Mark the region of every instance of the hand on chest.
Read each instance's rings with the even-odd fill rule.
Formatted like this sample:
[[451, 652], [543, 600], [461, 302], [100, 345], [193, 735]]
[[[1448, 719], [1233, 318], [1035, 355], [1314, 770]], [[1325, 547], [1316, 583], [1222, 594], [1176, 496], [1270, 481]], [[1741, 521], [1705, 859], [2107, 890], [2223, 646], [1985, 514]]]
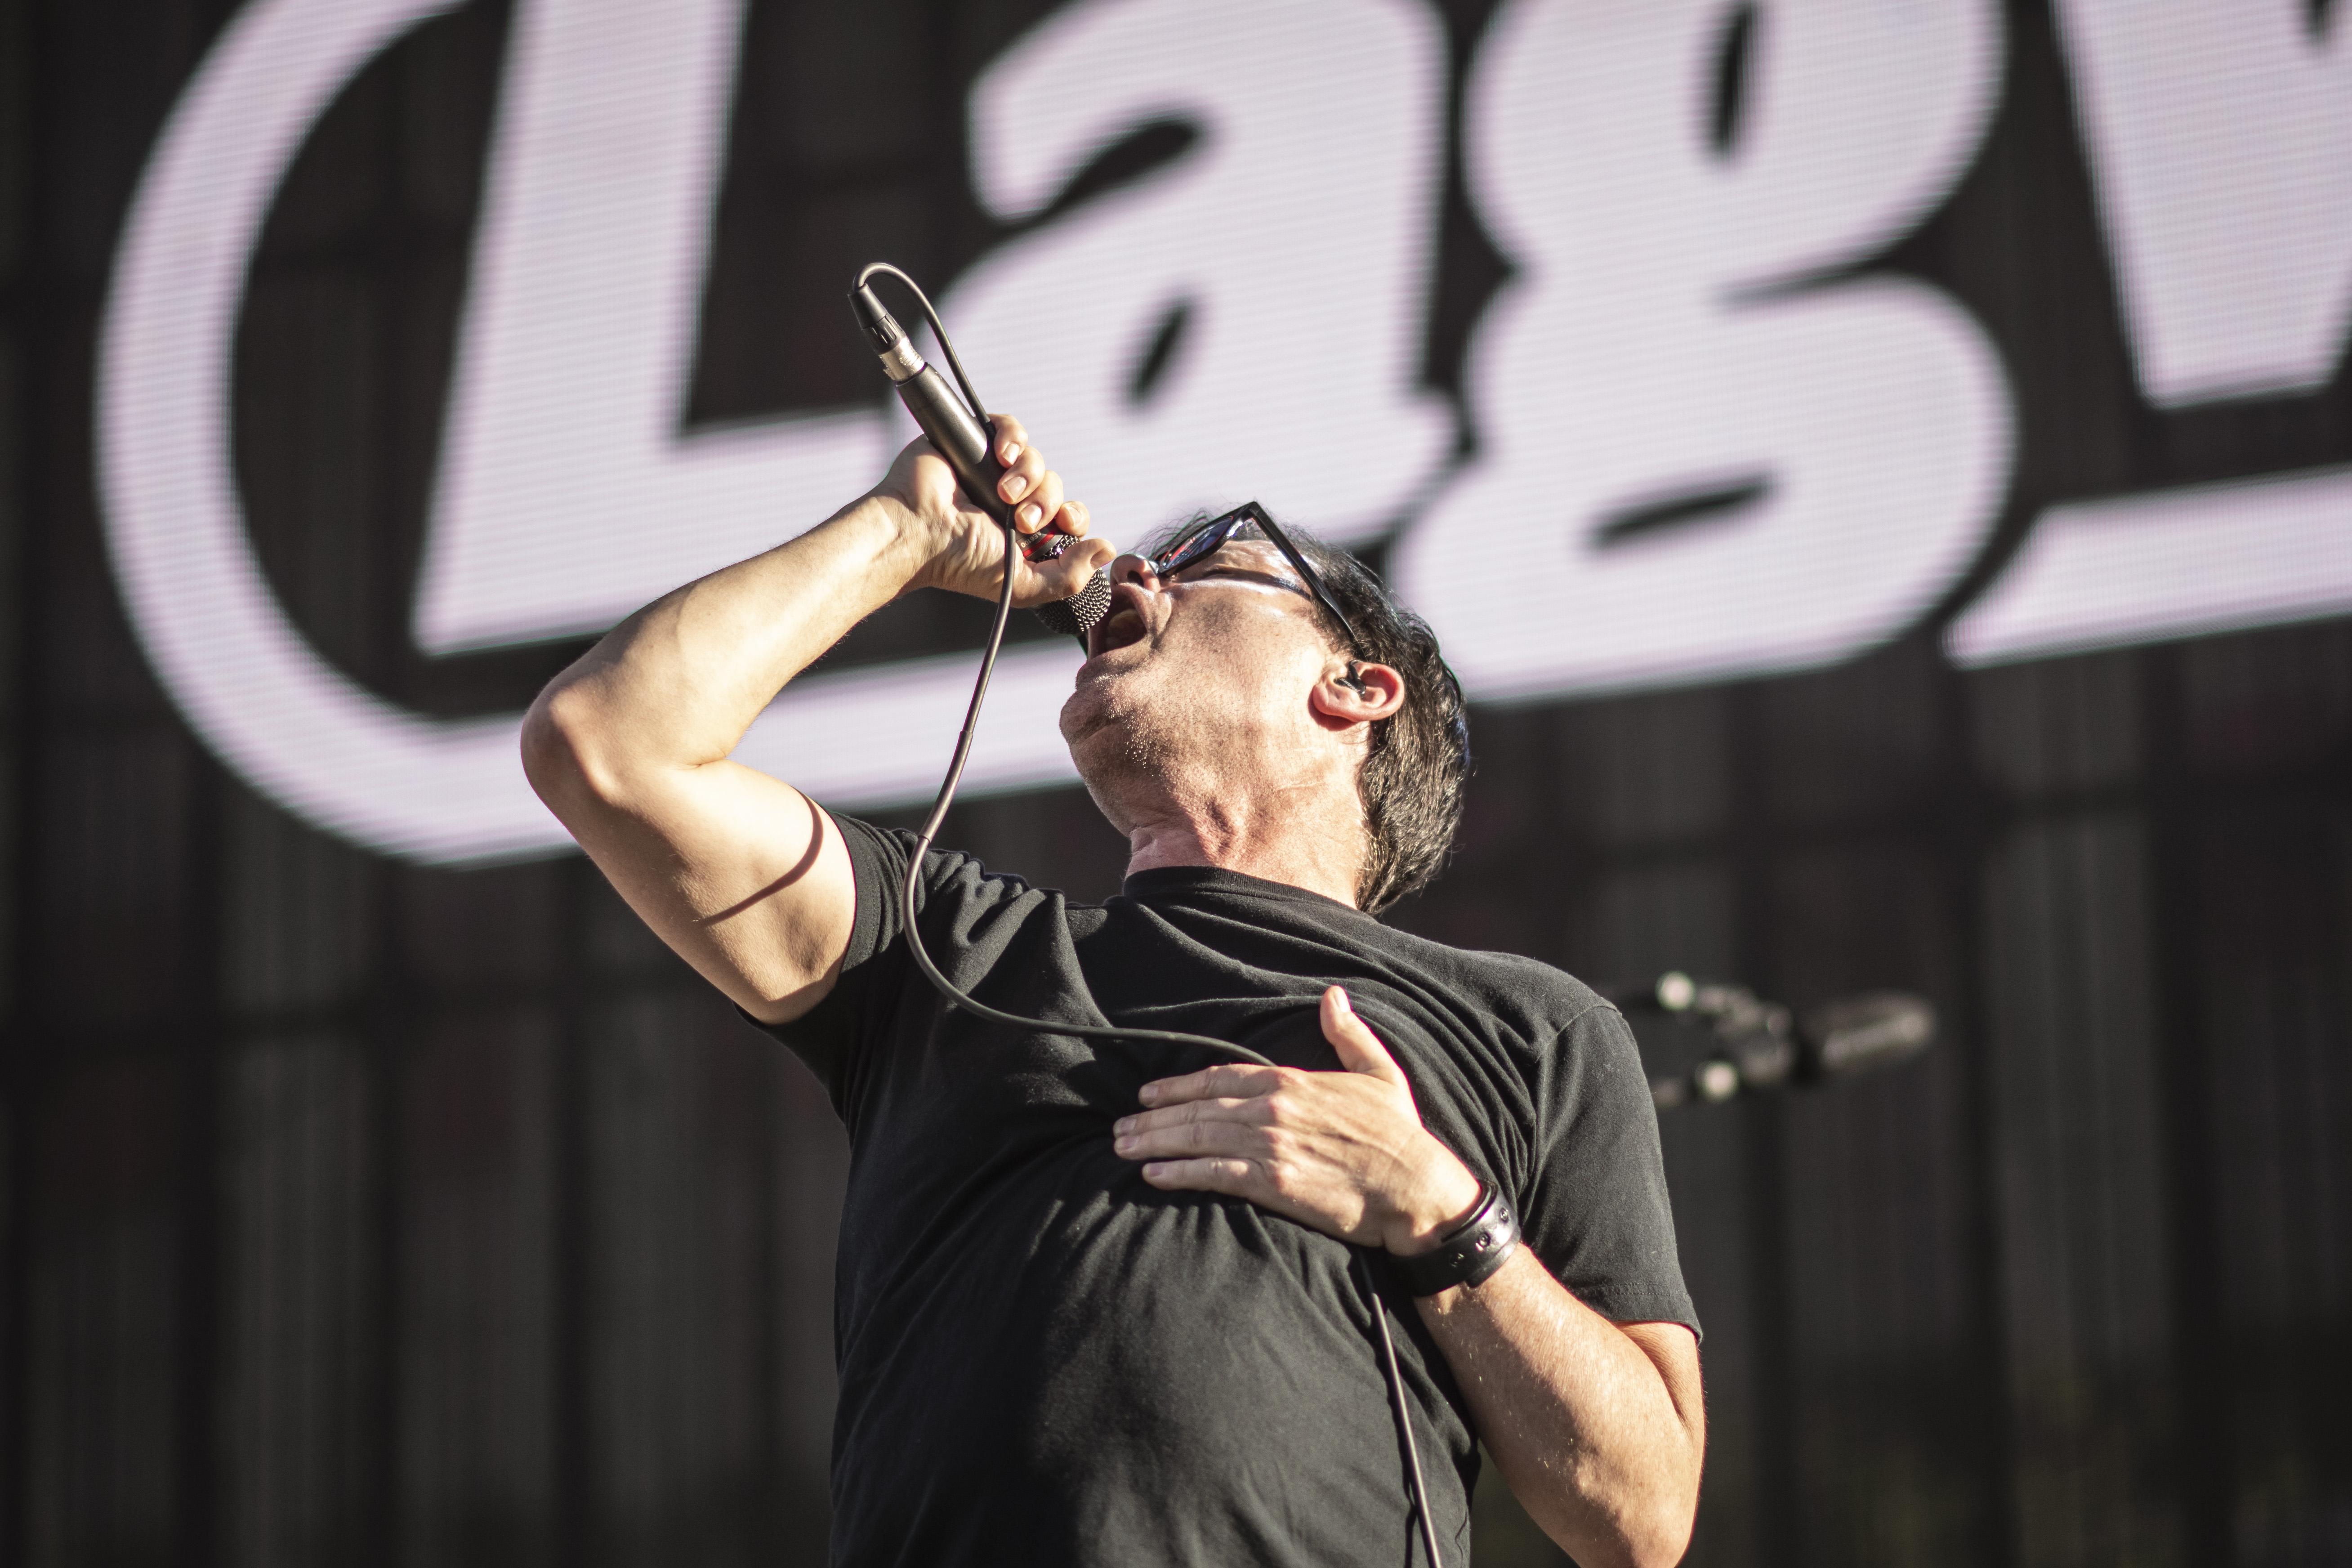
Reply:
[[1317, 1073], [1346, 1070], [1318, 1024], [1319, 999], [1327, 984], [1344, 984], [1361, 1016], [1406, 1071], [1425, 1120], [1452, 1142], [1481, 1118], [1475, 1106], [1490, 1100], [1474, 1082], [1475, 1064], [1440, 1045], [1438, 1032], [1392, 993], [1357, 975], [1274, 979], [1265, 989], [1213, 993], [1140, 994], [1137, 986], [1120, 1002], [1094, 999], [1104, 1020], [1125, 1026], [1201, 1034], [1234, 1043], [1231, 1055], [1145, 1040], [1095, 1040], [1009, 1030], [942, 1009], [933, 1015], [913, 1063], [927, 1113], [950, 1117], [963, 1127], [992, 1126], [1004, 1138], [1097, 1134], [1111, 1121], [1138, 1110], [1142, 1086], [1227, 1061], [1260, 1061]]

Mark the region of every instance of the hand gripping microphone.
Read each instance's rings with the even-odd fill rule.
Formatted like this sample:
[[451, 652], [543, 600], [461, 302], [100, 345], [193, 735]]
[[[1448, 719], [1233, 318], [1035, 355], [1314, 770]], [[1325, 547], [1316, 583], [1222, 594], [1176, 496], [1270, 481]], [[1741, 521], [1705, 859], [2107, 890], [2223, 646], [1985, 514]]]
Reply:
[[[905, 406], [933, 447], [953, 469], [967, 498], [1002, 523], [1009, 525], [1011, 510], [996, 489], [1005, 468], [996, 458], [989, 418], [930, 303], [912, 279], [894, 267], [877, 261], [860, 270], [849, 296], [853, 310]], [[892, 275], [915, 293], [963, 394], [961, 400], [918, 353], [908, 334], [880, 302], [869, 284], [876, 274]], [[1034, 612], [1050, 630], [1085, 641], [1088, 632], [1108, 611], [1112, 591], [1106, 574], [1097, 571], [1074, 597], [1040, 605]], [[1055, 559], [1075, 542], [1071, 536], [1042, 530], [1021, 546], [1024, 557], [1034, 563]]]

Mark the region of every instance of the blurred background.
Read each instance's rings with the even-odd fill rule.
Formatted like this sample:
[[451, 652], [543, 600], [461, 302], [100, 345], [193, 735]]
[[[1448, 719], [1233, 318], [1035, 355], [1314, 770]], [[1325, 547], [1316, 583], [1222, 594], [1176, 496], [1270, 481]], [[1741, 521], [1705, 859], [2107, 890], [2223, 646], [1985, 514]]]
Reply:
[[[831, 1258], [846, 1142], [815, 1082], [656, 943], [521, 789], [511, 739], [531, 692], [635, 603], [814, 523], [866, 486], [902, 432], [842, 301], [858, 263], [893, 259], [929, 285], [991, 404], [1020, 412], [1114, 538], [1251, 496], [1358, 549], [1438, 625], [1472, 694], [1478, 770], [1457, 862], [1397, 923], [1449, 942], [1534, 954], [1598, 983], [1682, 969], [1799, 1006], [1883, 986], [1931, 997], [1943, 1034], [1926, 1057], [1846, 1085], [1675, 1110], [1661, 1121], [1685, 1270], [1706, 1324], [1712, 1440], [1695, 1564], [2273, 1564], [2352, 1562], [2346, 1317], [2352, 1292], [2352, 26], [2328, 0], [9, 0], [0, 32], [0, 1561], [37, 1565], [819, 1563], [831, 1411]], [[986, 606], [915, 598], [857, 630], [746, 741], [837, 809], [907, 821], [944, 763]], [[1117, 889], [1124, 847], [1071, 782], [1049, 719], [1074, 658], [1024, 624], [949, 842], [1086, 899]], [[1482, 1568], [1561, 1562], [1488, 1479], [1478, 1505]]]

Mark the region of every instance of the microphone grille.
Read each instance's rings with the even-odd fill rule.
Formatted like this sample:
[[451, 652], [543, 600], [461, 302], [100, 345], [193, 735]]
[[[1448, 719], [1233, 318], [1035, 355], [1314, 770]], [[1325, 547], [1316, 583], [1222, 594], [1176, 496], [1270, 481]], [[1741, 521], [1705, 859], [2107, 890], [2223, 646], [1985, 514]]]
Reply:
[[1097, 571], [1073, 597], [1035, 606], [1034, 613], [1048, 629], [1058, 634], [1083, 637], [1108, 613], [1113, 590], [1106, 574]]

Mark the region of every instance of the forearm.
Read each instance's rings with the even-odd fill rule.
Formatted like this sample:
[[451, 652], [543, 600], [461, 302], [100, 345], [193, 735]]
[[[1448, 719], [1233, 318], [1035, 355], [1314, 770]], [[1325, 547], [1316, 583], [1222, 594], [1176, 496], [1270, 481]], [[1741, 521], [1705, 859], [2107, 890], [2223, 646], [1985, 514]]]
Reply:
[[522, 725], [522, 761], [533, 787], [633, 907], [666, 942], [752, 1015], [772, 1024], [802, 1016], [829, 991], [846, 950], [856, 910], [856, 877], [845, 842], [820, 807], [782, 780], [729, 760], [747, 730], [779, 691], [866, 615], [916, 586], [993, 595], [1011, 564], [1018, 603], [1066, 596], [1108, 560], [1108, 547], [1086, 538], [1086, 517], [1011, 416], [998, 416], [1000, 495], [1024, 531], [1048, 526], [1080, 541], [1040, 569], [1007, 554], [1000, 526], [959, 494], [952, 472], [921, 439], [904, 447], [877, 489], [796, 540], [682, 587], [632, 616], [543, 690]]
[[[1523, 1246], [1494, 1277], [1475, 1289], [1457, 1288], [1419, 1302], [1422, 1315], [1465, 1392], [1483, 1442], [1529, 1514], [1586, 1568], [1622, 1564], [1657, 1568], [1677, 1562], [1688, 1544], [1705, 1438], [1694, 1354], [1686, 1370], [1670, 1354], [1656, 1359], [1633, 1334], [1578, 1302]], [[1672, 1325], [1646, 1325], [1667, 1349], [1666, 1336], [1688, 1334]]]
[[725, 758], [776, 693], [864, 617], [915, 584], [929, 557], [898, 507], [868, 496], [777, 549], [686, 584], [629, 617], [548, 687], [533, 708], [526, 732], [540, 755], [533, 777], [545, 785], [549, 762], [565, 763], [607, 791], [620, 787], [631, 769], [695, 767]]
[[[1453, 1289], [1420, 1301], [1420, 1310], [1469, 1402], [1476, 1429], [1516, 1493], [1539, 1524], [1587, 1568], [1669, 1568], [1688, 1546], [1705, 1438], [1696, 1337], [1679, 1323], [1612, 1323], [1581, 1304], [1522, 1246], [1481, 1286]], [[1229, 1063], [1142, 1086], [1142, 1110], [1114, 1124], [1114, 1149], [1158, 1188], [1213, 1191], [1244, 1198], [1345, 1240], [1404, 1255], [1428, 1250], [1476, 1208], [1479, 1180], [1423, 1125], [1405, 1074], [1336, 985], [1322, 996], [1320, 1026], [1345, 1069], [1337, 1073]]]

